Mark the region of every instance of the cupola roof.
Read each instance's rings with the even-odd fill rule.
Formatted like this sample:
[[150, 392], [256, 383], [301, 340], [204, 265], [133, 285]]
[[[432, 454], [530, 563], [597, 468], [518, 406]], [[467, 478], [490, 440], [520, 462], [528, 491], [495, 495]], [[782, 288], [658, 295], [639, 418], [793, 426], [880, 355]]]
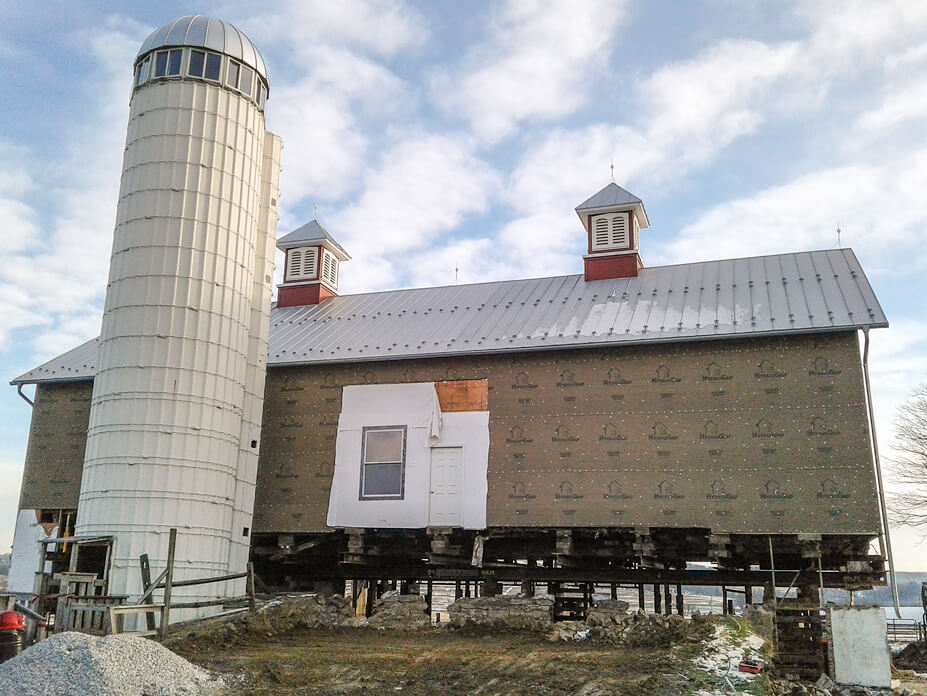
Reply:
[[190, 46], [216, 51], [236, 59], [252, 68], [267, 82], [267, 69], [263, 58], [258, 50], [245, 34], [230, 24], [221, 20], [201, 15], [188, 15], [171, 21], [152, 32], [143, 43], [136, 58], [136, 63], [145, 55], [158, 48]]
[[326, 247], [342, 261], [350, 260], [350, 256], [342, 246], [319, 224], [317, 220], [313, 220], [290, 232], [277, 240], [277, 247], [283, 250], [299, 246], [321, 245]]
[[649, 227], [649, 221], [641, 199], [616, 184], [613, 181], [574, 209], [583, 221], [592, 212], [616, 209], [622, 209], [627, 210], [634, 209], [637, 214], [640, 226], [644, 228]]

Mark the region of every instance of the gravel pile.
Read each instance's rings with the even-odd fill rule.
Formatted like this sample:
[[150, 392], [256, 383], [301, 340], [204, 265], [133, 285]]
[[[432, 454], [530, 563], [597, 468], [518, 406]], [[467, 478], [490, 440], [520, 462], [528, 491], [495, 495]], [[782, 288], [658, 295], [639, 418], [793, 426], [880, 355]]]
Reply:
[[76, 632], [65, 632], [53, 636], [29, 648], [16, 657], [0, 665], [0, 696], [152, 696], [201, 696], [214, 693], [223, 686], [221, 681], [155, 642], [134, 636], [118, 635], [99, 638]]

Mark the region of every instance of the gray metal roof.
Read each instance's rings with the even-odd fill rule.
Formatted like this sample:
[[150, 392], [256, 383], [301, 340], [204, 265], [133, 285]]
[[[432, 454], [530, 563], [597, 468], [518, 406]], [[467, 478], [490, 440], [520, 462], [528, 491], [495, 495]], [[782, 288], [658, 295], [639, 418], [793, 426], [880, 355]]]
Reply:
[[[378, 360], [661, 342], [747, 337], [883, 327], [889, 325], [854, 253], [848, 248], [644, 268], [638, 277], [587, 282], [579, 275], [400, 290], [334, 297], [312, 306], [272, 309], [268, 365]], [[93, 340], [15, 379], [13, 384], [90, 378], [94, 374], [95, 344]]]
[[232, 25], [221, 20], [200, 15], [188, 15], [169, 22], [150, 34], [143, 43], [137, 55], [136, 62], [145, 55], [156, 49], [165, 47], [188, 46], [199, 47], [225, 54], [242, 62], [255, 70], [267, 83], [267, 71], [263, 57], [247, 36]]
[[287, 246], [304, 242], [319, 241], [326, 240], [334, 247], [344, 255], [345, 259], [350, 259], [351, 257], [341, 246], [316, 220], [312, 220], [287, 234], [277, 240], [277, 246], [281, 248]]
[[576, 211], [614, 206], [641, 204], [643, 203], [639, 198], [612, 182], [588, 199], [575, 208]]

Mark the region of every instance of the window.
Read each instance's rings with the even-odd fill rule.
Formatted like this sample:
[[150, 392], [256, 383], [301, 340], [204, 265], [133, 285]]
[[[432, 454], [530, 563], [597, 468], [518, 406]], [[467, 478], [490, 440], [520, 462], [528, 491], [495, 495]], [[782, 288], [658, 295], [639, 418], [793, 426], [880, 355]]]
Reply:
[[628, 220], [628, 213], [621, 212], [596, 216], [592, 220], [593, 227], [592, 232], [592, 249], [625, 248], [629, 247]]
[[191, 76], [217, 81], [219, 80], [221, 61], [221, 55], [195, 50], [191, 50], [189, 59], [188, 74]]
[[142, 62], [139, 67], [138, 75], [137, 84], [140, 85], [144, 83], [149, 79], [151, 63], [151, 59], [150, 56], [145, 58]]
[[229, 61], [228, 71], [226, 78], [226, 83], [233, 88], [237, 88], [238, 84], [240, 68], [239, 64], [233, 61]]
[[286, 269], [285, 280], [314, 279], [317, 274], [318, 247], [306, 247], [287, 250]]
[[155, 54], [155, 72], [154, 77], [160, 77], [178, 75], [180, 74], [183, 53], [183, 49], [173, 49], [169, 51], [160, 51]]
[[204, 75], [205, 79], [210, 80], [218, 81], [220, 78], [221, 56], [217, 54], [209, 53], [206, 57], [205, 71]]
[[188, 70], [189, 75], [197, 77], [203, 77], [204, 68], [206, 55], [205, 52], [192, 50], [190, 54]]
[[171, 76], [174, 75], [180, 75], [181, 71], [181, 66], [183, 53], [183, 49], [176, 49], [169, 52], [167, 75]]
[[[220, 54], [196, 48], [172, 48], [153, 52], [137, 64], [134, 77], [134, 86], [140, 86], [153, 78], [164, 78], [182, 75], [221, 83], [223, 76], [227, 86], [240, 91], [255, 103], [263, 111], [268, 92], [266, 84], [254, 69], [236, 61], [226, 58]], [[228, 66], [223, 71], [223, 62]]]
[[404, 495], [404, 470], [405, 460], [406, 426], [392, 426], [364, 427], [362, 433], [361, 472], [359, 499], [402, 499]]
[[239, 90], [249, 96], [250, 96], [252, 91], [252, 81], [253, 71], [249, 68], [242, 66], [240, 74]]

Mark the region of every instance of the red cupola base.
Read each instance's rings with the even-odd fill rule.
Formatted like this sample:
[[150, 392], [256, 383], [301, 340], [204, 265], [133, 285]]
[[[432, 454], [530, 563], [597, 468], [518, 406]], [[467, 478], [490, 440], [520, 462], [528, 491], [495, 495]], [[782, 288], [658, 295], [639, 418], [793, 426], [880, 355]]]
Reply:
[[278, 290], [277, 307], [301, 306], [318, 304], [325, 299], [335, 296], [336, 294], [320, 283], [311, 283], [313, 284], [291, 285], [284, 285], [278, 286]]
[[639, 254], [635, 253], [629, 254], [592, 254], [584, 256], [584, 276], [586, 281], [590, 281], [631, 277], [636, 277], [643, 266]]

